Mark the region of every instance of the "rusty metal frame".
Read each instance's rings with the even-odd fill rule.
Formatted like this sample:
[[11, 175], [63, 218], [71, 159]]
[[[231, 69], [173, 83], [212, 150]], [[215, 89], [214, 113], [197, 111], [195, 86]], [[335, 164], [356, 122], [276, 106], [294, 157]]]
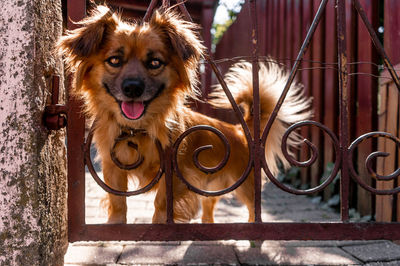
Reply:
[[[68, 108], [68, 211], [69, 241], [94, 240], [213, 240], [238, 239], [257, 240], [305, 240], [400, 239], [400, 223], [349, 223], [349, 183], [351, 177], [363, 188], [375, 194], [385, 195], [399, 193], [400, 187], [390, 190], [378, 190], [365, 184], [355, 171], [353, 164], [353, 153], [358, 144], [371, 137], [383, 137], [391, 140], [400, 148], [400, 140], [391, 134], [383, 132], [371, 132], [359, 137], [350, 144], [348, 123], [349, 105], [345, 17], [345, 0], [336, 0], [337, 7], [338, 75], [340, 94], [340, 127], [339, 138], [327, 127], [316, 121], [302, 121], [291, 126], [286, 132], [282, 142], [282, 150], [291, 164], [303, 167], [310, 166], [318, 156], [316, 147], [307, 140], [303, 140], [311, 152], [311, 158], [305, 162], [296, 161], [287, 152], [286, 140], [291, 132], [303, 126], [314, 126], [325, 132], [330, 137], [335, 149], [336, 159], [334, 169], [329, 177], [319, 186], [306, 190], [299, 190], [287, 187], [276, 179], [270, 171], [263, 152], [267, 136], [284, 100], [326, 7], [328, 0], [322, 0], [292, 69], [283, 92], [262, 134], [260, 136], [260, 109], [258, 83], [258, 42], [256, 0], [249, 0], [250, 16], [252, 23], [252, 41], [251, 61], [253, 66], [254, 106], [255, 124], [253, 137], [215, 62], [207, 55], [205, 59], [212, 69], [226, 94], [243, 129], [248, 143], [250, 157], [247, 169], [233, 186], [220, 191], [204, 191], [192, 186], [180, 172], [176, 157], [180, 142], [188, 135], [197, 130], [205, 130], [213, 132], [225, 143], [227, 152], [224, 159], [214, 168], [203, 167], [197, 160], [197, 154], [210, 146], [200, 147], [192, 157], [199, 169], [205, 172], [215, 172], [222, 168], [229, 155], [229, 144], [221, 132], [209, 126], [200, 126], [191, 128], [178, 138], [174, 145], [164, 150], [158, 146], [161, 162], [159, 171], [149, 186], [136, 191], [129, 192], [117, 191], [109, 187], [96, 175], [91, 162], [89, 151], [91, 140], [91, 134], [84, 140], [84, 121], [80, 111], [81, 102], [69, 97]], [[85, 224], [84, 202], [85, 164], [87, 165], [97, 183], [108, 192], [116, 194], [129, 196], [138, 194], [148, 190], [164, 175], [167, 188], [167, 224], [153, 224], [91, 225]], [[174, 172], [193, 192], [207, 196], [221, 195], [236, 189], [245, 179], [253, 168], [255, 175], [255, 223], [219, 224], [175, 224], [173, 220], [172, 176]], [[282, 190], [295, 194], [310, 194], [320, 191], [330, 184], [336, 175], [341, 171], [341, 222], [317, 223], [263, 223], [261, 217], [261, 170], [264, 170], [270, 180]], [[399, 90], [400, 86], [399, 79], [381, 45], [358, 0], [352, 0], [353, 5], [367, 28], [376, 47]], [[67, 0], [68, 15], [71, 21], [78, 21], [85, 16], [85, 0]], [[374, 172], [370, 163], [380, 156], [388, 156], [388, 153], [374, 152], [366, 159], [366, 165], [371, 176], [379, 180], [392, 180], [400, 175], [400, 168], [388, 176], [382, 176]], [[152, 12], [160, 1], [152, 0], [143, 20], [148, 20]], [[191, 19], [182, 0], [176, 0], [181, 11], [187, 19]], [[120, 167], [136, 167], [141, 164], [139, 159], [134, 165]], [[171, 1], [162, 0], [162, 5], [169, 6]], [[74, 28], [73, 24], [69, 23], [68, 28]]]

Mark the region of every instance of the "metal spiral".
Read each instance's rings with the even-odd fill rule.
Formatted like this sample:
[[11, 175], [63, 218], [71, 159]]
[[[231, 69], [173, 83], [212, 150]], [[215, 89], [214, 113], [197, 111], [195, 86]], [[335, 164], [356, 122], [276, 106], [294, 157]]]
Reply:
[[[354, 141], [351, 144], [348, 149], [349, 156], [348, 165], [352, 178], [362, 187], [367, 190], [375, 194], [384, 195], [396, 194], [396, 193], [400, 192], [400, 186], [396, 188], [385, 190], [380, 190], [372, 187], [365, 182], [357, 173], [354, 167], [353, 160], [353, 154], [356, 147], [363, 141], [370, 138], [381, 137], [391, 140], [395, 143], [398, 149], [400, 149], [400, 139], [387, 132], [369, 132], [359, 137]], [[372, 175], [370, 176], [380, 181], [387, 181], [394, 180], [400, 176], [400, 168], [397, 169], [392, 173], [388, 175], [381, 175], [377, 173], [373, 170], [373, 161], [380, 157], [386, 157], [390, 155], [389, 153], [377, 151], [371, 153], [366, 159], [365, 164], [367, 171]]]
[[203, 130], [209, 131], [217, 135], [223, 144], [225, 148], [225, 152], [224, 157], [216, 166], [212, 167], [205, 167], [199, 162], [198, 157], [201, 152], [205, 150], [212, 149], [212, 145], [207, 145], [197, 148], [194, 152], [192, 158], [195, 165], [198, 169], [206, 174], [211, 174], [215, 173], [220, 170], [225, 166], [228, 161], [230, 154], [230, 147], [229, 143], [227, 139], [222, 132], [215, 128], [210, 126], [204, 125], [198, 125], [200, 126], [195, 126], [189, 129], [179, 136], [173, 146], [173, 166], [176, 174], [181, 181], [192, 191], [198, 194], [205, 196], [219, 196], [231, 192], [242, 184], [249, 174], [251, 170], [253, 157], [252, 153], [250, 151], [249, 161], [247, 166], [241, 177], [231, 186], [227, 188], [217, 191], [208, 191], [202, 190], [194, 186], [189, 182], [185, 178], [182, 173], [178, 163], [178, 158], [177, 158], [179, 147], [185, 137], [192, 133], [196, 131]]
[[137, 159], [134, 163], [130, 164], [124, 164], [120, 162], [116, 155], [115, 150], [117, 145], [121, 142], [130, 138], [132, 136], [127, 135], [127, 136], [118, 137], [115, 141], [113, 147], [110, 152], [110, 155], [112, 160], [120, 169], [127, 170], [131, 170], [136, 168], [140, 166], [142, 163], [144, 159], [142, 155], [140, 153], [137, 144], [130, 141], [128, 141], [128, 146], [131, 148], [135, 149], [138, 154], [138, 158]]
[[[287, 192], [294, 194], [303, 195], [312, 194], [321, 191], [329, 185], [334, 179], [339, 171], [340, 167], [341, 157], [339, 141], [333, 132], [328, 128], [324, 125], [318, 122], [312, 121], [301, 121], [290, 126], [286, 131], [282, 138], [282, 142], [281, 147], [283, 154], [285, 158], [290, 164], [295, 165], [301, 167], [309, 167], [315, 162], [318, 157], [318, 151], [314, 144], [309, 141], [310, 140], [304, 139], [303, 141], [309, 148], [311, 151], [311, 157], [306, 161], [302, 162], [298, 161], [289, 154], [287, 141], [291, 133], [297, 129], [303, 126], [315, 126], [324, 131], [330, 138], [334, 147], [336, 159], [333, 170], [327, 178], [319, 185], [313, 188], [304, 190], [297, 189], [289, 187], [283, 184], [275, 178], [269, 169], [265, 156], [262, 157], [262, 162], [263, 168], [269, 179], [276, 185], [281, 189]], [[263, 140], [264, 147], [267, 138], [266, 136]]]
[[[149, 184], [140, 189], [133, 191], [122, 191], [116, 190], [107, 185], [97, 174], [93, 166], [90, 151], [93, 136], [96, 122], [93, 122], [92, 126], [88, 135], [85, 142], [84, 146], [85, 164], [87, 165], [88, 169], [96, 183], [107, 192], [115, 195], [122, 196], [131, 196], [141, 194], [146, 192], [153, 188], [153, 187], [160, 179], [165, 171], [165, 165], [163, 157], [164, 152], [159, 141], [156, 141], [156, 144], [159, 155], [160, 163], [160, 167], [156, 175]], [[140, 155], [139, 158], [134, 164], [130, 165], [126, 165], [120, 164], [124, 167], [129, 166], [135, 166], [134, 168], [138, 167], [143, 160]], [[117, 143], [122, 140], [117, 139], [111, 152], [112, 153]], [[137, 146], [135, 147], [129, 146], [131, 147], [137, 150]], [[117, 165], [118, 167], [123, 168]]]

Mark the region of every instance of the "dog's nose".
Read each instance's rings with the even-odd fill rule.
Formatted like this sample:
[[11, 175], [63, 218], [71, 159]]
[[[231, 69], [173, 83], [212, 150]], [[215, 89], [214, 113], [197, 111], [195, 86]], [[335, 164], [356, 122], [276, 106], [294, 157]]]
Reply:
[[143, 94], [145, 86], [144, 83], [141, 79], [125, 79], [122, 84], [122, 90], [125, 96], [132, 98], [141, 96]]

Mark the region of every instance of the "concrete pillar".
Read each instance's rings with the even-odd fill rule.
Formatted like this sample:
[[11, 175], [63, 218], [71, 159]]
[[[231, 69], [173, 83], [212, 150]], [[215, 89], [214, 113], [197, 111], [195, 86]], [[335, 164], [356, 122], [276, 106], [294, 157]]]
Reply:
[[[62, 61], [54, 55], [53, 48], [55, 41], [62, 32], [62, 21], [61, 0], [1, 0], [0, 15], [0, 265], [63, 265], [63, 259], [67, 246], [66, 191], [66, 167], [65, 130], [50, 132], [43, 126], [42, 119], [44, 107], [50, 103], [51, 81], [52, 74], [59, 74], [63, 80]], [[62, 87], [59, 95], [64, 95]]]

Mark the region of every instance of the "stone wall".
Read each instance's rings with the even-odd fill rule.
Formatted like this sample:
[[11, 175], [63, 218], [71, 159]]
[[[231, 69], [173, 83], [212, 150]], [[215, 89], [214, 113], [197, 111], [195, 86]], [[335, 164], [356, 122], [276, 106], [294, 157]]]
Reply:
[[51, 76], [58, 73], [63, 81], [62, 61], [54, 55], [53, 48], [55, 41], [62, 32], [62, 23], [61, 0], [10, 0], [1, 2], [0, 15], [0, 265], [63, 265], [63, 259], [67, 246], [66, 187], [66, 165], [65, 130], [50, 132], [43, 126], [42, 119], [44, 107], [50, 103]]

